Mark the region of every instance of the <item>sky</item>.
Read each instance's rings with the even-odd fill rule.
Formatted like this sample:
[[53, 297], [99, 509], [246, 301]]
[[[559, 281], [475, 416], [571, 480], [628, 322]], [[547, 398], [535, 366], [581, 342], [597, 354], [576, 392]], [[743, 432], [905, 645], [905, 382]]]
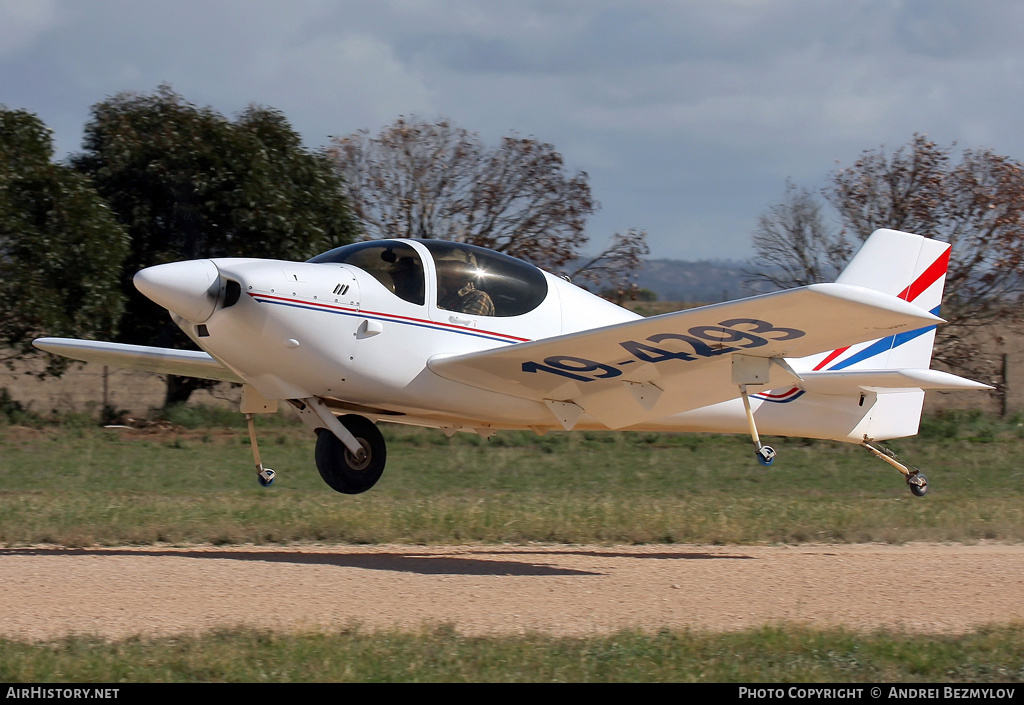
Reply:
[[835, 169], [851, 165], [864, 150], [899, 148], [918, 133], [955, 148], [983, 148], [1024, 160], [1024, 1], [991, 0], [354, 0], [0, 0], [0, 105], [34, 112], [53, 130], [57, 159], [79, 150], [92, 105], [123, 91], [150, 93], [165, 82], [188, 101], [232, 117], [253, 103], [280, 109], [311, 150], [363, 128], [375, 134], [401, 116], [450, 120], [493, 146], [512, 132], [555, 145], [572, 172], [585, 171], [600, 209], [587, 223], [594, 251], [604, 246], [614, 233], [636, 228], [647, 231], [652, 258], [748, 260], [758, 215], [783, 200], [787, 179], [804, 188], [820, 188]]

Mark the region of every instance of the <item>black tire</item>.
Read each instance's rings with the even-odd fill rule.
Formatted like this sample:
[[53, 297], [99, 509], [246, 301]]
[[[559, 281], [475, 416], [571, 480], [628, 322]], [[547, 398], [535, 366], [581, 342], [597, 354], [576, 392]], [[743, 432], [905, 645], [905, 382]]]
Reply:
[[363, 459], [357, 460], [337, 437], [329, 430], [319, 428], [315, 452], [316, 465], [323, 480], [335, 491], [346, 494], [358, 494], [366, 491], [373, 487], [382, 475], [386, 461], [386, 445], [382, 435], [374, 423], [363, 417], [356, 415], [345, 415], [338, 420], [352, 433], [367, 453]]
[[927, 479], [922, 473], [918, 476], [923, 481], [923, 485], [908, 482], [909, 488], [914, 495], [918, 497], [922, 497], [926, 495], [928, 490]]

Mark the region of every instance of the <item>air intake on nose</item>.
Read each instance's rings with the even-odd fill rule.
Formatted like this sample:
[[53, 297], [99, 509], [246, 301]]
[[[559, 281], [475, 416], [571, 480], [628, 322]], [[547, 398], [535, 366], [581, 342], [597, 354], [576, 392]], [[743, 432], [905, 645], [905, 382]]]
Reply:
[[241, 295], [241, 285], [236, 281], [229, 279], [225, 280], [225, 290], [222, 308], [226, 308], [232, 306], [237, 303]]

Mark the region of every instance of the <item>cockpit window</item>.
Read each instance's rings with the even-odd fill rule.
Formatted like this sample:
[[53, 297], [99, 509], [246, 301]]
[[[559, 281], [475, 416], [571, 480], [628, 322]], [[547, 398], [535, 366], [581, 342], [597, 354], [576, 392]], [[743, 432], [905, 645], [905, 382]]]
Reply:
[[308, 260], [311, 263], [327, 263], [350, 264], [370, 274], [399, 297], [414, 304], [422, 305], [425, 301], [423, 264], [416, 250], [407, 244], [399, 241], [387, 240], [357, 243], [336, 248]]
[[472, 245], [434, 240], [420, 240], [434, 258], [438, 279], [438, 308], [475, 315], [484, 315], [504, 317], [521, 315], [533, 310], [547, 297], [547, 282], [542, 272], [530, 264], [506, 255]]

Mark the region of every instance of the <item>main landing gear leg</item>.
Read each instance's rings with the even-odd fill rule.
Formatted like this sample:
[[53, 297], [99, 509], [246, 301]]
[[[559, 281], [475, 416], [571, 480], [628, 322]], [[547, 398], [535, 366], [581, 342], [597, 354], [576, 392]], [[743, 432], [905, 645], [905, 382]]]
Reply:
[[257, 471], [257, 479], [260, 485], [264, 487], [270, 486], [273, 482], [276, 475], [275, 471], [269, 468], [264, 468], [261, 461], [256, 435], [254, 422], [252, 413], [245, 413], [255, 464]]
[[895, 453], [885, 447], [876, 447], [865, 437], [861, 445], [869, 450], [872, 454], [891, 465], [904, 475], [910, 491], [916, 496], [920, 497], [925, 496], [928, 490], [928, 482], [926, 476], [917, 468], [911, 465], [900, 462]]
[[776, 452], [771, 446], [763, 445], [760, 441], [749, 399], [749, 395], [746, 385], [740, 384], [739, 388], [745, 411], [752, 440], [755, 447], [755, 455], [758, 461], [764, 466], [770, 466], [774, 460]]

